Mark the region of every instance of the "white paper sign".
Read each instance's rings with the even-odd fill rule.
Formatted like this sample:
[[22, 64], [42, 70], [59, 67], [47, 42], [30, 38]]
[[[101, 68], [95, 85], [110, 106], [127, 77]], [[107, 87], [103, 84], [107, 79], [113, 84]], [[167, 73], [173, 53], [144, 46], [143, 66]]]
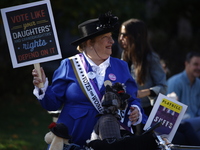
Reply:
[[166, 135], [166, 136], [170, 142], [171, 142], [173, 138], [182, 119], [186, 111], [188, 106], [178, 101], [168, 97], [162, 94], [159, 94], [157, 99], [154, 105], [146, 124], [145, 123], [144, 130], [145, 130], [158, 122], [162, 121], [162, 125], [154, 130], [155, 131], [161, 135]]

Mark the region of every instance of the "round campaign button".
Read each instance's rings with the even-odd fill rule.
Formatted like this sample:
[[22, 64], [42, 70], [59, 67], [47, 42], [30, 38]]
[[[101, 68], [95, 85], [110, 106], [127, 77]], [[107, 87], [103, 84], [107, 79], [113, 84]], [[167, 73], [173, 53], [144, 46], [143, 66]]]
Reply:
[[89, 73], [88, 71], [88, 76], [90, 79], [94, 79], [96, 76], [96, 74], [94, 72], [90, 71]]
[[110, 75], [109, 73], [109, 79], [113, 81], [117, 80], [116, 79], [116, 76], [115, 75], [111, 73]]

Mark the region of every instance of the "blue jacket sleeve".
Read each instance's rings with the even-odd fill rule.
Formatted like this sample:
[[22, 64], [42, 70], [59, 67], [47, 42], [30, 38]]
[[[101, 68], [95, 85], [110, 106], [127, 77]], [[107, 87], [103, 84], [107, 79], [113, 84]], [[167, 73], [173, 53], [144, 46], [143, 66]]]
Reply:
[[50, 86], [48, 86], [47, 90], [46, 90], [44, 98], [41, 100], [39, 100], [43, 108], [50, 111], [57, 110], [61, 107], [64, 101], [64, 95], [67, 87], [68, 81], [69, 79], [66, 78], [70, 72], [69, 71], [69, 65], [71, 65], [67, 59], [61, 61], [61, 65], [59, 67], [54, 73], [52, 81], [52, 85]]

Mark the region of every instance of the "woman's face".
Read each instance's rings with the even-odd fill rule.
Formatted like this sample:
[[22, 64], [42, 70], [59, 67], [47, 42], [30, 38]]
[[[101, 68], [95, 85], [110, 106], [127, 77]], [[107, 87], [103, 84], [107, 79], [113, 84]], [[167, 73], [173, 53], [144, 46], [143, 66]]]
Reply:
[[113, 40], [111, 32], [104, 34], [96, 37], [92, 47], [93, 47], [93, 49], [98, 53], [96, 54], [100, 56], [99, 57], [103, 59], [107, 59], [112, 53], [112, 45], [114, 44], [114, 40]]
[[120, 29], [120, 31], [118, 39], [119, 43], [122, 48], [123, 49], [127, 49], [128, 47], [128, 43], [129, 45], [128, 40], [128, 36], [126, 32], [125, 26], [122, 25]]

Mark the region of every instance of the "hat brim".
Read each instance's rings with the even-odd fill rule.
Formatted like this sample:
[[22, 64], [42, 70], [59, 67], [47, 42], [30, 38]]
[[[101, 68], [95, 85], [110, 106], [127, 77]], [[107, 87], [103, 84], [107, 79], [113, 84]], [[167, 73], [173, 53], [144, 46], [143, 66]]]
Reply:
[[72, 138], [71, 135], [65, 135], [62, 133], [56, 128], [51, 128], [53, 129], [49, 129], [57, 136], [65, 139], [71, 139]]
[[77, 46], [83, 42], [95, 37], [106, 33], [112, 32], [117, 29], [118, 29], [119, 26], [114, 26], [116, 27], [112, 28], [101, 30], [92, 34], [89, 35], [85, 37], [79, 38], [79, 39], [72, 42], [71, 45]]

